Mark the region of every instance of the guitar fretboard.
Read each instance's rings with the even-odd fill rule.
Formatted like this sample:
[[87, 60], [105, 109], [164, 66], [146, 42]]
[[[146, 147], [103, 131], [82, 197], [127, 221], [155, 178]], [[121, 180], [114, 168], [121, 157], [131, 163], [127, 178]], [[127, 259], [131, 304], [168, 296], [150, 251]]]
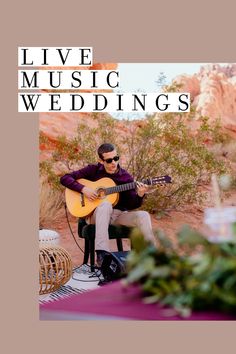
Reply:
[[[137, 182], [133, 181], [135, 182], [132, 182], [107, 188], [105, 190], [105, 194], [107, 195], [115, 193], [117, 193], [129, 190], [134, 189], [136, 188]], [[144, 179], [146, 180], [142, 180], [141, 182], [149, 185], [152, 184], [150, 179]]]

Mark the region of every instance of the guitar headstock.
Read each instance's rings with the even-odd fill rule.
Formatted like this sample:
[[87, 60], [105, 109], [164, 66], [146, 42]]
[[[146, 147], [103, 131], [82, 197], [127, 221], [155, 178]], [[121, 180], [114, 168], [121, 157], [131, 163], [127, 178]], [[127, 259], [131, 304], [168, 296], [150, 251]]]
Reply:
[[142, 182], [149, 185], [161, 185], [169, 183], [172, 183], [171, 177], [167, 175], [163, 175], [165, 176], [160, 176], [152, 178], [149, 178]]

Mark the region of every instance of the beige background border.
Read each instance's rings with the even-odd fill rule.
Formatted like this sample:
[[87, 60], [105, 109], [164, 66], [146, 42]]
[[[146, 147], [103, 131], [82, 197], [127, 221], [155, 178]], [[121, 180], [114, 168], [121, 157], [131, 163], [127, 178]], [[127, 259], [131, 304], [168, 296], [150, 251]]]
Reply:
[[159, 3], [146, 0], [143, 4], [137, 1], [103, 1], [97, 2], [67, 1], [63, 3], [58, 1], [40, 1], [5, 2], [1, 26], [2, 42], [1, 55], [4, 78], [1, 121], [2, 121], [1, 134], [1, 216], [2, 225], [1, 230], [2, 243], [1, 254], [2, 271], [1, 282], [2, 295], [1, 302], [2, 308], [1, 315], [3, 344], [7, 353], [16, 353], [20, 351], [27, 353], [55, 353], [86, 352], [110, 353], [129, 352], [142, 353], [153, 350], [165, 353], [203, 353], [208, 352], [221, 353], [229, 349], [233, 342], [235, 327], [234, 322], [80, 322], [46, 322], [38, 320], [37, 287], [38, 231], [38, 122], [36, 114], [17, 114], [17, 46], [93, 46], [95, 61], [114, 62], [235, 62], [235, 25], [234, 10], [226, 0], [221, 5], [211, 1], [190, 1], [163, 2]]

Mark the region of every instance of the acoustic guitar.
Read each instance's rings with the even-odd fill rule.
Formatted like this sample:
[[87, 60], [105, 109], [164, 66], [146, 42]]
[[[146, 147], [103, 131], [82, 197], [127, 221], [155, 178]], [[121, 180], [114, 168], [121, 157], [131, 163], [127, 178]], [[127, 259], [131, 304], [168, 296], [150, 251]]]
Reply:
[[[120, 185], [116, 185], [112, 179], [106, 177], [98, 180], [94, 182], [86, 179], [79, 179], [78, 182], [87, 187], [94, 189], [98, 193], [98, 198], [92, 201], [90, 200], [82, 193], [66, 188], [65, 193], [66, 204], [69, 211], [73, 216], [80, 217], [85, 217], [89, 215], [104, 201], [108, 201], [114, 206], [116, 205], [119, 199], [119, 193], [125, 191], [131, 190], [136, 188], [137, 183], [136, 181]], [[171, 183], [171, 177], [166, 175], [158, 177], [144, 179], [141, 182], [150, 186], [163, 185], [167, 183]]]

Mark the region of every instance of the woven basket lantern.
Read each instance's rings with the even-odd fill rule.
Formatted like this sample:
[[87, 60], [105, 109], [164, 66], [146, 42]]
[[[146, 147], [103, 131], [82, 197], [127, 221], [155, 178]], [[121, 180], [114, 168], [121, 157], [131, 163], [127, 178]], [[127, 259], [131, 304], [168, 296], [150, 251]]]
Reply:
[[71, 257], [67, 251], [63, 248], [59, 246], [41, 246], [39, 252], [39, 295], [47, 294], [56, 290], [62, 285], [63, 285], [71, 278], [72, 274], [72, 262]]

